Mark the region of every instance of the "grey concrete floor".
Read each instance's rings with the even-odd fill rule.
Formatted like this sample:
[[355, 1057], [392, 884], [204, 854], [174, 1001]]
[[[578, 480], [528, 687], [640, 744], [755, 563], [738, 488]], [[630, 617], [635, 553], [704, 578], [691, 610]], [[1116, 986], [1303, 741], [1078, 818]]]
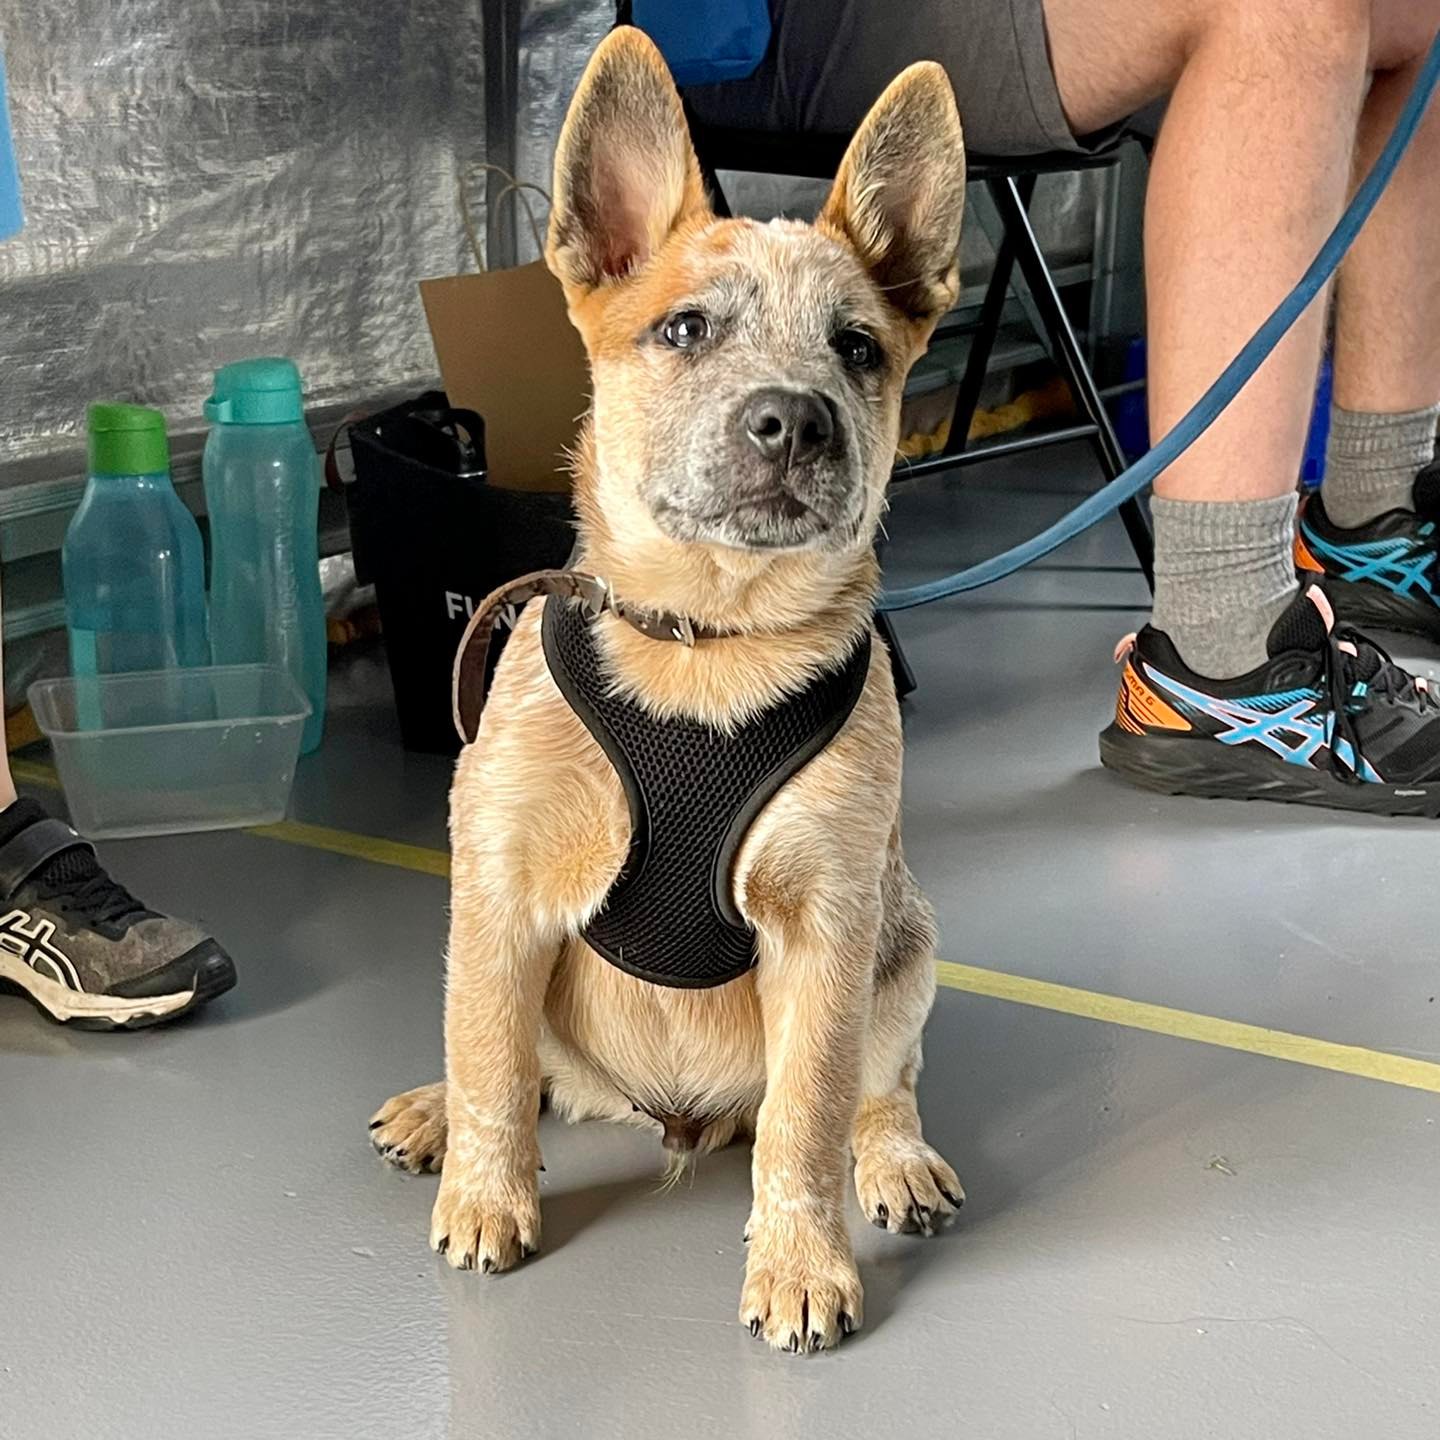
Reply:
[[[49, 1026], [21, 1001], [0, 997], [0, 1430], [6, 1440], [624, 1436], [967, 1435], [985, 1440], [1434, 1438], [1440, 1431], [1437, 1095], [942, 988], [929, 1028], [921, 1101], [929, 1134], [965, 1177], [971, 1200], [953, 1231], [927, 1242], [853, 1225], [867, 1294], [867, 1328], [832, 1356], [771, 1355], [735, 1323], [749, 1176], [742, 1148], [707, 1160], [687, 1189], [658, 1194], [659, 1146], [635, 1133], [543, 1120], [545, 1252], [500, 1279], [450, 1271], [424, 1243], [435, 1180], [385, 1171], [366, 1144], [366, 1117], [391, 1092], [439, 1077], [444, 883], [433, 877], [238, 833], [106, 845], [113, 869], [152, 903], [204, 919], [237, 955], [243, 984], [195, 1021], [134, 1036], [74, 1034]], [[1434, 829], [1298, 810], [1145, 797], [1098, 770], [1094, 737], [1113, 702], [1112, 645], [1140, 621], [1145, 594], [1113, 522], [1015, 580], [900, 620], [922, 687], [908, 707], [907, 854], [940, 911], [947, 959], [1411, 1057], [1440, 1056]], [[292, 813], [315, 824], [440, 847], [447, 766], [398, 749], [379, 659], [345, 667], [325, 748], [302, 766]], [[931, 576], [1037, 529], [1094, 481], [1074, 455], [1027, 477], [992, 469], [899, 496], [890, 522], [896, 578]]]

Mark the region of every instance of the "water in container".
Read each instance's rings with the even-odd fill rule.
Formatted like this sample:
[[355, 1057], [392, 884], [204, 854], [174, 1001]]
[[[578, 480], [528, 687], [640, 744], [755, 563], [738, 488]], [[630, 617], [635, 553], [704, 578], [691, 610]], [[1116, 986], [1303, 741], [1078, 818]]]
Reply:
[[212, 542], [211, 615], [212, 648], [216, 664], [271, 663], [289, 670], [307, 696], [313, 709], [304, 729], [303, 754], [318, 747], [323, 729], [326, 682], [327, 641], [318, 563], [319, 466], [314, 442], [304, 422], [300, 375], [293, 362], [283, 359], [257, 359], [220, 368], [204, 412], [213, 425], [204, 450], [203, 475]]

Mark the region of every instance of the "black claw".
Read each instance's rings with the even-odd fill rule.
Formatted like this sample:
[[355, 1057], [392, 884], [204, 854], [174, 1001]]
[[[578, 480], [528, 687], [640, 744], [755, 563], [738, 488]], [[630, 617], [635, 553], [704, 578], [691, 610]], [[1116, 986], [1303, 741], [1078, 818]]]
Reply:
[[421, 1168], [428, 1169], [432, 1164], [435, 1157], [431, 1154], [427, 1154], [421, 1159], [420, 1164]]
[[460, 1267], [463, 1270], [469, 1271], [474, 1269], [476, 1257], [473, 1253], [466, 1253], [463, 1258]]
[[536, 1253], [536, 1247], [526, 1244], [522, 1244], [521, 1251], [521, 1259], [528, 1259]]
[[439, 1254], [444, 1255], [448, 1250], [450, 1237], [447, 1235], [441, 1238], [437, 1244], [436, 1249]]
[[546, 1172], [546, 1167], [542, 1162], [538, 1167], [539, 1172]]
[[855, 1323], [852, 1317], [846, 1312], [841, 1312], [838, 1318], [839, 1327], [842, 1334], [848, 1336], [854, 1333], [855, 1328]]
[[823, 1347], [823, 1343], [824, 1339], [823, 1335], [817, 1332], [811, 1332], [808, 1338], [807, 1349], [809, 1353], [818, 1353]]
[[791, 1332], [786, 1348], [789, 1354], [798, 1354], [800, 1349], [800, 1338], [797, 1332]]
[[747, 1245], [751, 1243], [751, 1233], [747, 1230], [742, 1233], [742, 1243]]
[[495, 1271], [495, 1265], [491, 1258], [487, 1256], [481, 1262], [480, 1267], [481, 1273], [489, 1274]]
[[371, 1121], [368, 1126], [369, 1130], [373, 1131], [379, 1128], [384, 1122], [381, 1120], [377, 1119]]
[[962, 1207], [964, 1203], [964, 1197], [955, 1195], [947, 1191], [942, 1191], [942, 1193], [950, 1204], [958, 1209]]
[[393, 1149], [392, 1153], [396, 1159], [404, 1158], [407, 1154], [407, 1149], [403, 1147]]
[[882, 1224], [888, 1222], [889, 1215], [888, 1206], [883, 1203], [879, 1203], [876, 1208], [876, 1218]]
[[751, 1320], [748, 1328], [752, 1337], [758, 1337], [761, 1330], [761, 1321], [758, 1316]]

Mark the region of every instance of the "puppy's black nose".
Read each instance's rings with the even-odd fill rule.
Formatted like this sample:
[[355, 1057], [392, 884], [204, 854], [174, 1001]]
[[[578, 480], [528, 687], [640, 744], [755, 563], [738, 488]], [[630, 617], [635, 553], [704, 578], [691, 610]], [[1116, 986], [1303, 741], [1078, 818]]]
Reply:
[[834, 417], [826, 399], [814, 392], [768, 387], [751, 395], [743, 408], [741, 421], [748, 439], [767, 460], [784, 463], [789, 468], [800, 466], [816, 458], [830, 445], [834, 435]]

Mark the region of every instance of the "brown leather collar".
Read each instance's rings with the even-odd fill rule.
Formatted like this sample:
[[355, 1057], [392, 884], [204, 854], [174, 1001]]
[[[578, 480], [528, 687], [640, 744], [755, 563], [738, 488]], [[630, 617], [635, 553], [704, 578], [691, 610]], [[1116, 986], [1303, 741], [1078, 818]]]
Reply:
[[615, 615], [647, 638], [693, 646], [697, 640], [725, 638], [735, 632], [700, 625], [684, 616], [636, 607], [616, 597], [605, 579], [584, 572], [566, 569], [531, 572], [495, 590], [477, 607], [462, 636], [455, 659], [452, 678], [452, 714], [458, 734], [465, 745], [475, 741], [484, 704], [487, 662], [492, 636], [497, 623], [513, 628], [525, 603], [538, 596], [555, 594], [578, 602], [591, 621], [606, 613]]

